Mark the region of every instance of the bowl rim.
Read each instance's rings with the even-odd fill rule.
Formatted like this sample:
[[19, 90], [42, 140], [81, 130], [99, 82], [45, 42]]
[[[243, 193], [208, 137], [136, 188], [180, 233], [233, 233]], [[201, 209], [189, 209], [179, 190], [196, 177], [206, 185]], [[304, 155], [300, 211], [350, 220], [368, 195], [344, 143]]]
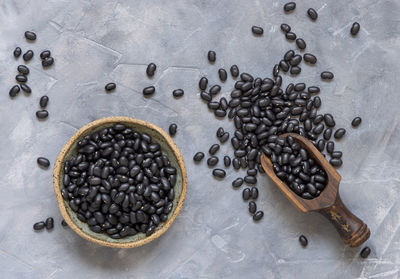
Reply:
[[[63, 147], [57, 156], [53, 170], [53, 184], [58, 206], [62, 216], [72, 230], [85, 239], [97, 244], [104, 246], [116, 248], [134, 248], [146, 244], [159, 237], [167, 231], [181, 210], [186, 196], [187, 186], [187, 174], [183, 158], [179, 149], [172, 139], [163, 129], [152, 123], [134, 118], [125, 116], [114, 116], [101, 118], [86, 124], [77, 131], [68, 141]], [[89, 129], [105, 124], [117, 123], [120, 122], [126, 122], [147, 127], [156, 131], [163, 137], [175, 156], [182, 174], [182, 191], [175, 209], [172, 215], [163, 226], [163, 227], [151, 235], [142, 239], [130, 242], [121, 243], [102, 240], [95, 238], [87, 234], [75, 224], [75, 223], [70, 217], [64, 204], [64, 200], [61, 194], [60, 183], [60, 176], [63, 164], [62, 162], [74, 143]]]

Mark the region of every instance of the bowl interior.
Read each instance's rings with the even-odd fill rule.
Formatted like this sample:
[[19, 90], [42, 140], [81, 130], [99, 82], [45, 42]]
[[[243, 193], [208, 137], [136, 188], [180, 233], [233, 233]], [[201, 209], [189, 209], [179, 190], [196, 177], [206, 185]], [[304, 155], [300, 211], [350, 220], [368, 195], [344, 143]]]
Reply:
[[[64, 162], [76, 156], [79, 148], [77, 142], [82, 139], [87, 135], [105, 128], [113, 126], [116, 123], [122, 123], [133, 130], [142, 133], [146, 133], [152, 137], [152, 141], [160, 143], [162, 153], [166, 155], [169, 158], [171, 165], [177, 169], [177, 180], [174, 187], [175, 195], [173, 202], [173, 210], [169, 213], [167, 221], [160, 223], [153, 235], [148, 237], [156, 236], [155, 238], [162, 234], [164, 226], [169, 226], [172, 222], [171, 217], [177, 214], [176, 210], [180, 210], [178, 203], [184, 202], [181, 198], [183, 192], [186, 193], [186, 172], [182, 168], [178, 161], [177, 154], [174, 153], [174, 149], [170, 145], [171, 142], [173, 145], [172, 139], [169, 144], [165, 137], [170, 137], [164, 132], [164, 136], [156, 129], [161, 129], [154, 125], [146, 122], [130, 118], [119, 118], [123, 121], [117, 121], [111, 117], [109, 121], [105, 118], [96, 121], [89, 127], [76, 139], [72, 142], [70, 147], [63, 155], [61, 162], [59, 162], [61, 166], [59, 172], [58, 180], [59, 190], [63, 189]], [[98, 243], [103, 244], [100, 242], [115, 243], [135, 243], [147, 238], [145, 234], [140, 232], [133, 236], [129, 236], [119, 239], [114, 239], [103, 233], [96, 233], [90, 230], [88, 224], [83, 222], [78, 219], [76, 214], [70, 207], [67, 201], [62, 199], [62, 204], [71, 220], [81, 231], [92, 239], [99, 240]], [[179, 152], [178, 156], [181, 156], [179, 150], [175, 147], [175, 151]]]

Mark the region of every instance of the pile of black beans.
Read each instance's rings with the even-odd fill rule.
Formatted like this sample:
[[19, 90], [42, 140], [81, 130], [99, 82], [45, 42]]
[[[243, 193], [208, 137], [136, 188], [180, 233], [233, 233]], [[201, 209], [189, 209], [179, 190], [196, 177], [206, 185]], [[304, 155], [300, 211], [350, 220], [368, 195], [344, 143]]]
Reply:
[[63, 182], [64, 187], [61, 191], [63, 198], [67, 201], [72, 210], [76, 212], [79, 220], [88, 224], [90, 229], [97, 233], [105, 233], [116, 239], [134, 235], [140, 232], [150, 235], [155, 231], [158, 225], [168, 219], [168, 214], [173, 210], [174, 188], [177, 177], [177, 170], [171, 164], [167, 156], [162, 153], [160, 146], [157, 142], [153, 142], [151, 137], [145, 133], [139, 133], [119, 123], [108, 128], [104, 128], [85, 137], [78, 142], [79, 151], [76, 156], [65, 162]]
[[288, 185], [293, 192], [305, 199], [312, 199], [319, 196], [325, 187], [326, 186], [327, 178], [325, 171], [311, 158], [308, 153], [292, 136], [282, 137], [270, 137], [268, 145], [263, 146], [262, 150], [270, 159], [273, 164], [273, 169], [278, 178], [279, 178]]
[[[283, 88], [283, 80], [285, 76], [298, 77], [304, 64], [311, 67], [317, 63], [318, 58], [313, 54], [305, 50], [308, 46], [305, 40], [297, 36], [288, 24], [282, 23], [280, 27], [283, 34], [289, 43], [295, 42], [295, 48], [285, 51], [282, 56], [272, 68], [272, 76], [263, 78], [255, 77], [248, 73], [240, 73], [237, 65], [231, 66], [230, 71], [232, 78], [237, 80], [230, 94], [230, 98], [217, 98], [222, 89], [219, 84], [209, 85], [207, 77], [202, 77], [199, 81], [200, 97], [219, 120], [227, 116], [234, 124], [235, 130], [232, 136], [221, 127], [217, 130], [217, 137], [222, 144], [230, 138], [234, 151], [232, 160], [229, 156], [224, 156], [224, 164], [226, 169], [232, 164], [235, 170], [243, 169], [247, 170], [247, 175], [243, 178], [236, 178], [231, 185], [235, 188], [239, 188], [244, 183], [257, 187], [257, 173], [264, 173], [260, 161], [260, 156], [264, 151], [274, 162], [274, 168], [279, 177], [296, 193], [307, 200], [318, 196], [324, 188], [326, 183], [326, 174], [308, 155], [304, 149], [298, 147], [298, 143], [293, 142], [294, 147], [285, 140], [278, 139], [280, 135], [286, 133], [296, 133], [309, 139], [324, 156], [330, 155], [328, 159], [332, 166], [339, 168], [342, 164], [342, 152], [335, 149], [335, 141], [340, 140], [347, 133], [344, 128], [335, 129], [336, 124], [333, 116], [329, 113], [322, 114], [318, 112], [322, 104], [321, 98], [317, 95], [321, 92], [319, 85], [307, 85], [303, 82], [289, 84]], [[322, 81], [328, 82], [334, 78], [334, 74], [329, 71], [322, 71], [319, 75]], [[214, 154], [210, 154], [207, 160], [208, 167], [218, 166], [219, 158]], [[284, 7], [285, 14], [289, 15], [296, 7], [295, 2], [288, 2]], [[217, 167], [211, 174], [220, 179], [225, 177], [225, 171]], [[211, 64], [218, 64], [215, 51], [208, 51], [208, 59]], [[307, 12], [308, 17], [314, 21], [319, 17], [315, 9], [309, 8]], [[260, 39], [263, 32], [262, 27], [254, 26], [250, 30]], [[219, 68], [218, 73], [220, 80], [223, 84], [227, 78], [225, 69]], [[205, 157], [204, 152], [199, 152], [194, 155], [194, 161], [199, 162]], [[259, 221], [261, 214], [254, 214], [256, 206], [252, 203], [249, 212]], [[350, 33], [354, 36], [358, 32], [359, 24], [355, 22]], [[362, 122], [360, 118], [355, 118], [352, 123], [353, 128]], [[249, 188], [244, 188], [243, 193], [243, 198], [246, 202], [249, 196], [247, 192]]]

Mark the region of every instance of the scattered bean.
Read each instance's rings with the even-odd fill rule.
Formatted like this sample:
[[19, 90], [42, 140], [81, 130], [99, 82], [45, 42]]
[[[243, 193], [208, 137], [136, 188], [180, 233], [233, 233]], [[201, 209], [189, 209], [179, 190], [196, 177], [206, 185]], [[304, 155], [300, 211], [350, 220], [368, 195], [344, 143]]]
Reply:
[[148, 65], [146, 69], [146, 73], [148, 77], [153, 77], [155, 73], [157, 67], [156, 64], [152, 63], [148, 64]]
[[309, 8], [307, 11], [307, 13], [310, 18], [310, 19], [315, 20], [318, 18], [318, 14], [313, 8]]
[[358, 33], [360, 29], [360, 24], [358, 22], [354, 22], [352, 26], [350, 31], [351, 35], [356, 36]]
[[105, 86], [105, 90], [107, 91], [111, 91], [115, 89], [116, 88], [116, 84], [111, 82], [111, 83], [106, 84]]
[[263, 28], [256, 26], [252, 26], [252, 30], [253, 34], [258, 35], [262, 35], [263, 33]]
[[299, 238], [299, 241], [302, 246], [305, 247], [308, 245], [308, 241], [306, 237], [303, 235], [302, 234]]

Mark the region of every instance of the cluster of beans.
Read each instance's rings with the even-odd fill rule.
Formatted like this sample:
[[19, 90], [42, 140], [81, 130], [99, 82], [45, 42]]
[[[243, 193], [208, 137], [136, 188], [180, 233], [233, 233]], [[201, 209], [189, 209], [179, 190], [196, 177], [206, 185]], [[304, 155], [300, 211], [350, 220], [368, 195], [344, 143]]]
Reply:
[[[30, 87], [26, 84], [28, 80], [28, 76], [30, 72], [29, 68], [25, 65], [20, 65], [17, 67], [18, 73], [15, 78], [19, 84], [15, 85], [10, 89], [9, 94], [10, 98], [15, 98], [19, 94], [20, 90], [24, 91], [26, 94], [30, 95], [32, 91]], [[45, 110], [49, 100], [48, 96], [42, 96], [39, 102], [41, 109], [36, 112], [37, 119], [46, 119], [49, 114], [47, 110]], [[42, 67], [46, 68], [54, 64], [54, 59], [51, 55], [51, 52], [49, 50], [45, 50], [40, 53], [40, 57], [42, 61]], [[35, 53], [31, 50], [27, 50], [22, 56], [25, 63], [30, 61], [33, 57]], [[37, 37], [35, 33], [30, 31], [25, 31], [25, 38], [29, 41], [35, 41]], [[22, 53], [22, 49], [17, 46], [13, 52], [14, 57], [18, 59]]]
[[33, 229], [37, 231], [42, 230], [45, 228], [48, 230], [50, 230], [54, 228], [54, 219], [51, 217], [49, 217], [45, 220], [47, 221], [42, 221], [38, 222], [33, 225]]
[[[342, 152], [335, 149], [334, 140], [339, 140], [347, 133], [344, 128], [335, 129], [336, 124], [334, 118], [330, 113], [322, 114], [317, 113], [323, 102], [318, 95], [321, 89], [317, 86], [308, 86], [304, 83], [290, 83], [286, 88], [282, 88], [283, 77], [288, 74], [295, 76], [301, 73], [301, 63], [311, 66], [317, 63], [317, 57], [311, 53], [299, 54], [296, 50], [292, 49], [285, 53], [280, 61], [272, 67], [272, 77], [260, 78], [255, 78], [249, 73], [240, 73], [238, 66], [234, 65], [229, 69], [233, 80], [238, 78], [230, 95], [230, 100], [224, 97], [216, 99], [222, 88], [219, 84], [209, 85], [207, 77], [202, 77], [199, 81], [200, 97], [214, 113], [216, 117], [232, 119], [236, 130], [231, 138], [231, 143], [234, 149], [234, 159], [224, 155], [224, 164], [227, 169], [232, 164], [234, 169], [247, 169], [247, 175], [243, 178], [238, 178], [233, 181], [232, 187], [241, 187], [244, 182], [255, 187], [257, 172], [264, 172], [260, 163], [260, 156], [263, 151], [274, 161], [274, 169], [278, 176], [289, 185], [294, 192], [306, 199], [311, 199], [318, 196], [324, 188], [326, 183], [326, 174], [312, 159], [308, 158], [307, 152], [297, 143], [293, 142], [293, 146], [285, 140], [280, 139], [279, 135], [286, 133], [297, 133], [309, 139], [324, 156], [330, 155], [329, 161], [333, 167], [340, 167], [342, 163]], [[289, 42], [295, 41], [297, 47], [302, 53], [307, 47], [305, 40], [297, 37], [288, 24], [282, 23], [281, 30]], [[211, 150], [217, 150], [213, 144], [210, 149], [207, 164], [211, 167], [217, 166], [219, 159]], [[217, 130], [217, 136], [221, 143], [226, 142], [230, 137], [229, 133], [224, 131], [222, 127]], [[220, 168], [216, 168], [211, 173], [220, 180], [226, 176], [226, 171]], [[321, 80], [328, 81], [334, 79], [334, 74], [329, 71], [324, 71], [320, 74]], [[284, 5], [285, 13], [291, 13], [297, 7], [293, 1]], [[249, 210], [255, 220], [261, 219], [256, 212], [254, 204], [250, 200]], [[310, 19], [314, 21], [318, 19], [318, 13], [311, 8], [306, 11]], [[215, 51], [209, 50], [207, 57], [210, 63], [214, 64], [217, 60]], [[219, 68], [218, 73], [221, 82], [225, 82], [227, 78], [226, 70]], [[257, 36], [263, 35], [262, 27], [254, 26], [250, 29]], [[251, 197], [251, 188], [245, 188], [242, 193], [244, 201]], [[193, 157], [194, 161], [199, 162], [206, 156], [203, 152], [198, 152]], [[350, 34], [356, 35], [359, 29], [359, 23], [354, 23]], [[361, 122], [361, 118], [355, 118], [351, 125], [356, 126]]]
[[262, 147], [262, 151], [268, 156], [273, 164], [273, 169], [277, 176], [289, 186], [291, 190], [303, 198], [307, 199], [311, 199], [320, 195], [326, 185], [326, 172], [311, 158], [310, 158], [308, 153], [293, 137], [289, 136], [282, 138], [280, 138], [274, 135], [268, 138], [269, 143]]
[[177, 170], [171, 165], [167, 156], [163, 154], [158, 143], [152, 141], [151, 137], [144, 133], [140, 134], [122, 124], [115, 124], [114, 126], [92, 133], [78, 142], [79, 150], [77, 156], [65, 162], [62, 195], [68, 202], [72, 210], [76, 212], [79, 220], [88, 224], [90, 229], [97, 233], [103, 232], [116, 239], [137, 234], [139, 231], [151, 236], [160, 223], [168, 220], [168, 214], [172, 211]]

